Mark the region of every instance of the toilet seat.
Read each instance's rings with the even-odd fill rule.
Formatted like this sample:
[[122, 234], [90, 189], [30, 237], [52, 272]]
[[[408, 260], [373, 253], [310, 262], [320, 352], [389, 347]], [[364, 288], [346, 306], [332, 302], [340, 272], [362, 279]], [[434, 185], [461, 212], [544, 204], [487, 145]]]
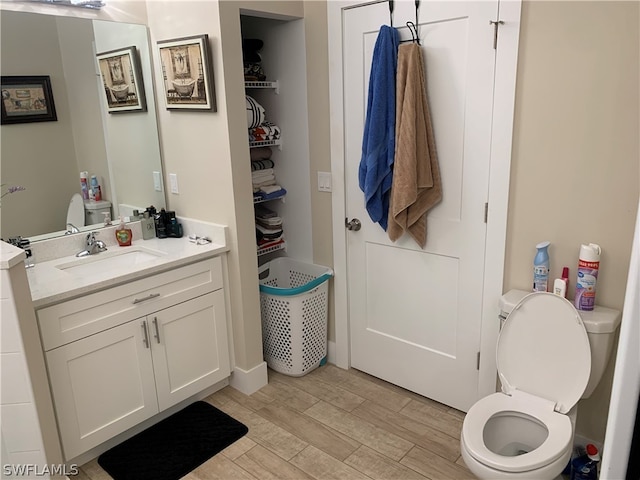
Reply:
[[67, 215], [67, 224], [71, 224], [78, 227], [84, 226], [85, 222], [85, 214], [84, 203], [83, 199], [81, 195], [76, 192], [72, 197], [69, 204]]
[[[500, 392], [491, 395], [482, 399], [472, 406], [466, 416], [463, 424], [462, 439], [469, 454], [479, 462], [486, 466], [500, 471], [513, 473], [530, 471], [545, 466], [562, 456], [572, 444], [573, 430], [569, 416], [553, 411], [553, 403], [530, 395], [523, 392], [515, 391], [511, 396]], [[489, 450], [485, 444], [484, 437], [484, 428], [488, 421], [495, 415], [502, 413], [515, 416], [521, 414], [531, 417], [544, 425], [548, 432], [548, 436], [539, 447], [525, 454], [514, 456], [503, 456]]]
[[555, 411], [566, 414], [580, 399], [589, 380], [591, 365], [591, 350], [587, 333], [581, 318], [574, 306], [565, 298], [549, 293], [538, 292], [526, 296], [517, 304], [507, 318], [499, 335], [497, 345], [497, 368], [503, 392], [509, 394], [513, 391], [518, 390], [553, 402]]

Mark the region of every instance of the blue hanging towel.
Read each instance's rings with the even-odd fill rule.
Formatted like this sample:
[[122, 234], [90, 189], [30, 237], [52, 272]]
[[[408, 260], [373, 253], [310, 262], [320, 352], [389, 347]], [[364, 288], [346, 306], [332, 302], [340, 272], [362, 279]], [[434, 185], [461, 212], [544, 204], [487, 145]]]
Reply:
[[364, 130], [361, 161], [359, 167], [359, 185], [365, 196], [366, 208], [372, 220], [377, 223], [386, 231], [388, 218], [390, 192], [392, 183], [392, 168], [395, 154], [396, 76], [399, 35], [395, 28], [384, 25], [380, 29], [374, 49], [369, 82], [367, 112]]

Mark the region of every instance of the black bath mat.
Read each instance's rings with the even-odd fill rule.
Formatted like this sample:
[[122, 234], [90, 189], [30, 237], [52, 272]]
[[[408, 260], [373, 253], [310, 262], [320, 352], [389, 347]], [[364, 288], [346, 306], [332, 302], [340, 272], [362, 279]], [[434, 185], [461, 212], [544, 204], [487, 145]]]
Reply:
[[246, 434], [249, 430], [246, 426], [204, 401], [198, 401], [100, 455], [98, 459], [99, 465], [116, 480], [178, 480], [185, 475]]

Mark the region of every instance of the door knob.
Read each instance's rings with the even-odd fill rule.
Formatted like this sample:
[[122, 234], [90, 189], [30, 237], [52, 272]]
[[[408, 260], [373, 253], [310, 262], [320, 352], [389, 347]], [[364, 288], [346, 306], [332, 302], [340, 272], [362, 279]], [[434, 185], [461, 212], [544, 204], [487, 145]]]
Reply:
[[353, 231], [357, 231], [360, 230], [362, 225], [359, 219], [355, 218], [350, 221], [349, 222], [347, 218], [345, 218], [345, 227], [349, 230]]

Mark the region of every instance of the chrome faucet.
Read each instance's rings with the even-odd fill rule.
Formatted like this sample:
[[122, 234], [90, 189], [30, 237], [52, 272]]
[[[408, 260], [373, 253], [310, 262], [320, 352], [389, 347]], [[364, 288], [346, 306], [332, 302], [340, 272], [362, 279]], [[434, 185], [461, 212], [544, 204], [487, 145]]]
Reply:
[[67, 230], [65, 233], [65, 235], [73, 234], [75, 233], [79, 233], [79, 229], [71, 223], [67, 223], [66, 226]]
[[87, 235], [86, 240], [86, 249], [76, 254], [76, 257], [82, 257], [86, 256], [91, 255], [105, 251], [107, 248], [104, 242], [95, 238], [95, 235], [99, 235], [99, 232], [92, 232]]

